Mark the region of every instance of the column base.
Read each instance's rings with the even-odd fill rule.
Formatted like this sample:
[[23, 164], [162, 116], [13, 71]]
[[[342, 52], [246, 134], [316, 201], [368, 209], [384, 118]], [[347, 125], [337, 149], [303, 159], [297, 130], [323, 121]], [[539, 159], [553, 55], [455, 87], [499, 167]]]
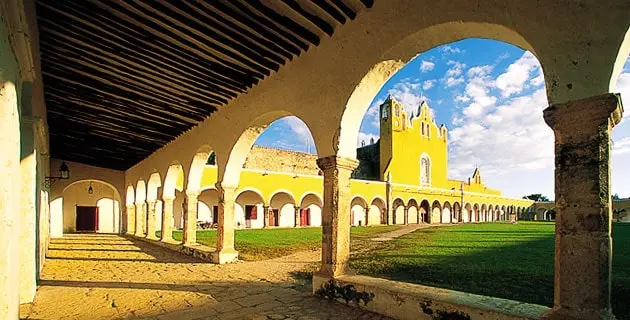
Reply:
[[330, 280], [335, 278], [330, 275], [325, 273], [319, 272], [314, 272], [312, 278], [312, 293], [315, 294], [317, 290], [319, 290], [322, 286], [324, 284]]
[[594, 310], [574, 310], [563, 308], [554, 308], [543, 315], [540, 319], [543, 320], [616, 320], [616, 317], [612, 314], [612, 309]]
[[213, 262], [217, 264], [223, 264], [237, 262], [238, 260], [238, 252], [235, 250], [228, 249], [224, 249], [219, 251], [215, 251], [212, 255], [213, 259]]
[[142, 233], [135, 233], [134, 236], [138, 237], [142, 237], [142, 238], [146, 237], [146, 235]]
[[154, 235], [153, 236], [149, 235], [147, 235], [146, 238], [150, 240], [159, 240], [159, 238]]

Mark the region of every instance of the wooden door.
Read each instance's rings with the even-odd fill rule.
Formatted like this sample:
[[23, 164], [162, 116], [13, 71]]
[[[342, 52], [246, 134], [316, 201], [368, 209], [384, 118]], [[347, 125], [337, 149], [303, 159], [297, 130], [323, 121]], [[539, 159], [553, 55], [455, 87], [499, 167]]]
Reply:
[[310, 209], [302, 209], [300, 212], [300, 226], [305, 226], [310, 225], [309, 220], [309, 213]]
[[89, 232], [94, 232], [98, 231], [98, 207], [88, 206], [76, 206], [76, 231]]
[[279, 226], [279, 209], [272, 209], [272, 211], [269, 218], [270, 218], [269, 226]]

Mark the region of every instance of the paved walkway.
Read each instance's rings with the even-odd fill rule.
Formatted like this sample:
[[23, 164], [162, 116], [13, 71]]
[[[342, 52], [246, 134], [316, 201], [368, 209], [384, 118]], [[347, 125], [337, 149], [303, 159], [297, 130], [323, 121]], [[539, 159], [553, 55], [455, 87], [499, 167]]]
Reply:
[[[369, 240], [376, 241], [389, 241], [402, 236], [408, 234], [417, 230], [432, 227], [437, 225], [429, 224], [407, 224], [409, 225], [404, 225], [400, 228], [396, 230], [390, 232], [379, 234], [378, 237], [372, 238]], [[442, 223], [440, 226], [444, 226]]]
[[313, 270], [321, 256], [315, 252], [304, 252], [274, 260], [223, 265], [213, 265], [146, 243], [112, 235], [72, 235], [61, 239], [53, 239], [50, 245], [49, 257], [45, 264], [40, 284], [34, 303], [21, 306], [21, 318], [28, 319], [175, 319], [179, 320], [196, 319], [387, 319], [381, 316], [337, 303], [321, 300], [311, 295], [310, 280], [306, 280], [304, 271]]

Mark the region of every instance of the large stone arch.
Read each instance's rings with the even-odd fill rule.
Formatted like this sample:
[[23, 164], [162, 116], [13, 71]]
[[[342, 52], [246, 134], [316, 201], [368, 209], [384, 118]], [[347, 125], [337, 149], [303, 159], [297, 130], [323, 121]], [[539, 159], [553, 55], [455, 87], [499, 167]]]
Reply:
[[483, 203], [481, 206], [480, 218], [479, 221], [484, 222], [488, 221], [487, 220], [488, 212], [488, 208], [487, 204]]
[[427, 199], [423, 199], [420, 204], [420, 211], [419, 215], [421, 216], [421, 222], [424, 223], [431, 223], [431, 206], [428, 200]]
[[213, 148], [208, 145], [202, 145], [197, 151], [193, 157], [190, 167], [187, 174], [188, 180], [186, 186], [186, 194], [199, 194], [201, 191], [201, 182], [205, 166], [210, 156], [213, 152]]
[[[283, 110], [275, 110], [263, 114], [255, 118], [241, 134], [234, 144], [230, 149], [224, 167], [222, 164], [221, 159], [219, 159], [219, 175], [218, 180], [222, 185], [229, 186], [238, 186], [241, 171], [248, 155], [252, 147], [257, 139], [268, 126], [275, 121], [288, 116], [294, 116], [301, 120], [311, 132], [309, 124], [300, 117], [290, 112]], [[317, 141], [314, 141], [316, 149], [318, 149]], [[223, 170], [220, 168], [226, 168]]]
[[296, 201], [292, 193], [286, 190], [278, 190], [269, 198], [269, 215], [270, 219], [269, 224], [270, 226], [285, 227], [289, 227], [296, 226], [296, 217], [295, 215]]
[[301, 196], [299, 201], [300, 211], [300, 226], [321, 226], [322, 220], [322, 212], [323, 204], [322, 197], [318, 194], [314, 192], [308, 192]]
[[125, 203], [127, 206], [134, 205], [135, 203], [135, 191], [133, 185], [128, 185], [127, 188], [126, 192]]
[[350, 225], [354, 226], [365, 225], [367, 217], [368, 203], [363, 196], [359, 195], [355, 195], [352, 199], [350, 205]]
[[[358, 84], [350, 95], [344, 109], [340, 124], [339, 145], [336, 153], [342, 156], [356, 158], [356, 141], [362, 120], [373, 99], [389, 79], [415, 56], [438, 46], [469, 38], [486, 38], [505, 42], [535, 53], [533, 46], [521, 35], [514, 30], [499, 24], [458, 20], [444, 21], [423, 27], [409, 21], [404, 30], [397, 30], [395, 39], [391, 39], [392, 32], [388, 41], [383, 41], [377, 50], [383, 50], [381, 56], [375, 59], [360, 80], [356, 80]], [[392, 28], [399, 28], [398, 24]], [[404, 8], [408, 10], [417, 8]]]
[[462, 208], [460, 203], [456, 201], [453, 204], [453, 223], [457, 223], [462, 222]]
[[451, 202], [445, 201], [442, 208], [441, 221], [441, 223], [452, 223], [454, 219], [453, 220], [452, 211], [452, 207], [450, 203]]
[[410, 198], [408, 201], [407, 205], [408, 211], [408, 223], [413, 223], [415, 224], [420, 223], [421, 219], [420, 212], [420, 206], [415, 198]]
[[377, 196], [372, 199], [368, 213], [369, 218], [368, 221], [368, 225], [387, 224], [387, 210], [386, 201], [382, 198]]
[[158, 190], [161, 186], [162, 188], [162, 183], [160, 175], [158, 172], [154, 172], [154, 173], [150, 175], [147, 185], [147, 189], [146, 200], [149, 201], [156, 201], [158, 198]]
[[438, 200], [434, 200], [431, 206], [431, 223], [441, 223], [442, 206]]
[[463, 222], [467, 223], [469, 222], [473, 222], [473, 211], [474, 211], [473, 207], [470, 203], [466, 203], [464, 207], [463, 216]]
[[625, 63], [630, 55], [630, 28], [628, 28], [624, 37], [620, 44], [619, 49], [613, 63], [611, 67], [611, 73], [609, 87], [609, 92], [616, 92], [616, 87], [617, 81]]
[[183, 182], [185, 178], [184, 173], [183, 166], [179, 162], [175, 161], [168, 167], [166, 175], [164, 181], [163, 193], [162, 198], [175, 198], [175, 190], [183, 191]]
[[470, 221], [473, 222], [479, 222], [480, 212], [480, 207], [478, 203], [474, 203], [472, 207], [472, 212]]
[[406, 208], [404, 200], [401, 199], [401, 198], [397, 198], [393, 200], [392, 205], [392, 215], [393, 213], [392, 222], [394, 224], [404, 224]]

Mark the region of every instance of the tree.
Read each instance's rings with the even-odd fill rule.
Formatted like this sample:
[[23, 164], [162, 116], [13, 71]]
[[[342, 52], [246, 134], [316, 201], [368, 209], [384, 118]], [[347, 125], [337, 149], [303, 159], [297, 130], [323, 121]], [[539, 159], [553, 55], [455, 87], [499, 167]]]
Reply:
[[616, 219], [618, 223], [619, 222], [628, 215], [626, 209], [613, 209], [613, 219]]
[[620, 198], [618, 194], [616, 193], [612, 195], [612, 200], [620, 200]]
[[523, 199], [526, 199], [533, 200], [537, 202], [549, 202], [549, 198], [541, 194], [529, 194], [531, 195], [524, 196]]

